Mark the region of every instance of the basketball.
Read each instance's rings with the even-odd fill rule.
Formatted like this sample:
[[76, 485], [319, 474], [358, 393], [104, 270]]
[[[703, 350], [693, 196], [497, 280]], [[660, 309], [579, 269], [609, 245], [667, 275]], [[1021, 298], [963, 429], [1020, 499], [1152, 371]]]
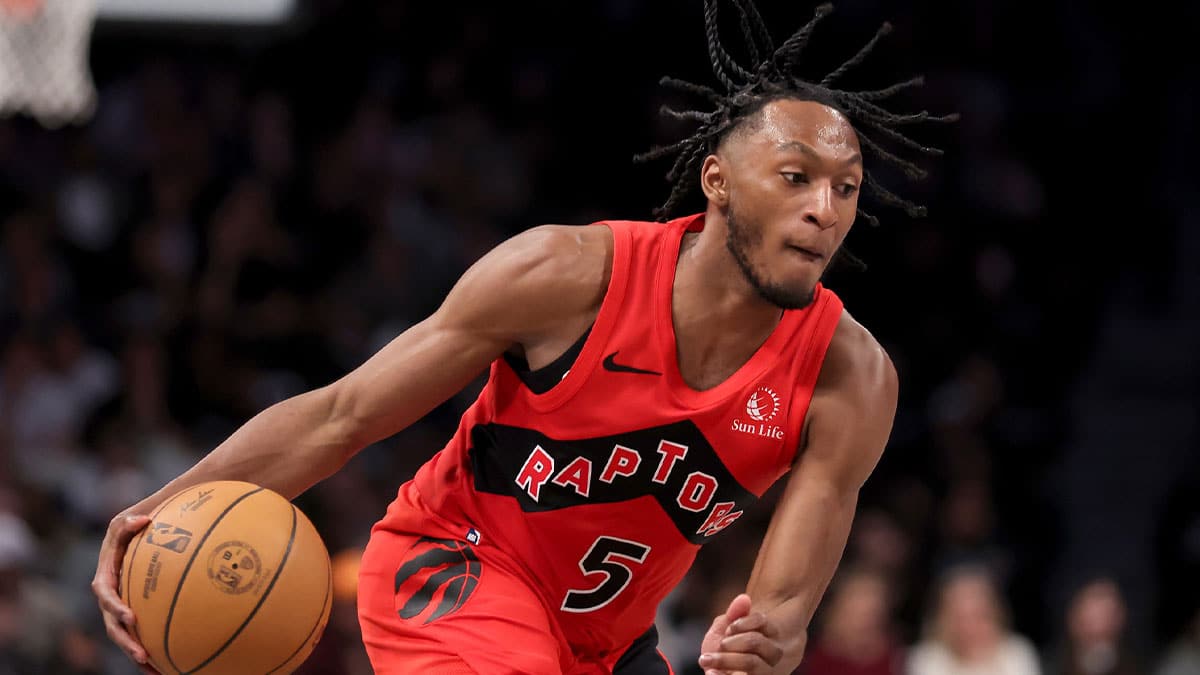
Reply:
[[254, 484], [236, 481], [213, 481], [192, 486], [172, 496], [152, 513], [150, 525], [130, 542], [121, 571], [120, 593], [136, 617], [134, 632], [144, 646], [153, 666], [164, 675], [260, 675], [290, 673], [302, 664], [320, 639], [329, 618], [332, 596], [331, 560], [323, 540], [307, 517], [283, 496]]

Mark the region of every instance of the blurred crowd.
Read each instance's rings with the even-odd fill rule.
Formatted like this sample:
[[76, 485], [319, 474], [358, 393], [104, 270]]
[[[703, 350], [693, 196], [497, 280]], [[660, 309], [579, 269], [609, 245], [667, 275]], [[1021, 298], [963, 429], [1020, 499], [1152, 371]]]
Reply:
[[[635, 167], [630, 156], [687, 130], [658, 118], [661, 74], [708, 80], [698, 2], [585, 1], [566, 16], [548, 2], [517, 10], [473, 2], [454, 8], [326, 0], [308, 3], [306, 18], [287, 29], [240, 36], [101, 26], [93, 38], [92, 63], [101, 97], [96, 117], [84, 125], [48, 131], [24, 117], [0, 121], [0, 675], [135, 673], [106, 638], [89, 586], [102, 533], [113, 515], [179, 474], [262, 407], [337, 378], [435, 308], [463, 269], [503, 238], [542, 222], [585, 224], [603, 218], [645, 218], [666, 195], [665, 166]], [[868, 268], [834, 270], [827, 282], [893, 354], [904, 386], [891, 446], [864, 491], [844, 561], [814, 622], [803, 672], [808, 675], [1182, 675], [1200, 673], [1200, 519], [1195, 500], [1169, 493], [1172, 521], [1150, 569], [1098, 560], [1087, 570], [1063, 563], [1064, 537], [1074, 523], [1054, 477], [1075, 471], [1063, 452], [1080, 426], [1070, 400], [1091, 367], [1104, 312], [1127, 274], [1151, 308], [1173, 281], [1168, 260], [1120, 272], [1083, 233], [1106, 208], [1054, 190], [1062, 177], [1107, 178], [1107, 168], [1055, 163], [1092, 142], [1061, 131], [1101, 132], [1127, 105], [1119, 74], [1133, 63], [1119, 47], [1120, 18], [1059, 2], [1022, 39], [1060, 69], [1050, 74], [1011, 58], [1010, 31], [1025, 27], [1023, 16], [991, 2], [901, 8], [857, 0], [844, 3], [813, 43], [815, 62], [837, 64], [869, 37], [876, 19], [891, 18], [898, 28], [862, 76], [869, 89], [924, 71], [929, 85], [895, 105], [963, 113], [960, 125], [929, 131], [928, 141], [947, 148], [926, 182], [896, 189], [931, 208], [922, 220], [877, 208], [883, 227], [858, 226], [848, 244]], [[481, 380], [407, 430], [362, 452], [343, 471], [298, 498], [335, 555], [336, 601], [329, 629], [302, 673], [369, 674], [353, 608], [357, 552], [399, 485], [447, 440]], [[700, 636], [748, 577], [777, 489], [709, 547], [659, 613], [662, 648], [681, 674], [694, 672]], [[810, 9], [763, 4], [782, 26], [797, 26]], [[1139, 178], [1149, 185], [1171, 160], [1164, 154]], [[1156, 252], [1171, 250], [1170, 235], [1147, 230]], [[1175, 471], [1200, 486], [1194, 460]]]

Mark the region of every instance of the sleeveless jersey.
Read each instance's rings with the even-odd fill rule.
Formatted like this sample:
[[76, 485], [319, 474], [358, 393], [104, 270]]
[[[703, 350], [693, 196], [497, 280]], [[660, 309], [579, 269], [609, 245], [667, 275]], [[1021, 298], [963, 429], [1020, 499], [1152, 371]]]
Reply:
[[818, 372], [842, 311], [842, 301], [819, 283], [810, 306], [784, 312], [779, 324], [748, 361], [720, 385], [697, 391], [684, 382], [678, 367], [671, 303], [678, 254], [684, 232], [703, 228], [702, 214], [664, 223], [605, 220], [614, 237], [610, 282], [595, 322], [571, 368], [559, 383], [541, 395], [528, 389], [504, 359], [495, 360], [482, 393], [464, 415], [452, 440], [405, 484], [376, 529], [421, 533], [433, 525], [496, 551], [532, 585], [559, 623], [569, 644], [580, 653], [599, 654], [626, 645], [653, 626], [657, 605], [684, 576], [700, 546], [727, 528], [792, 465]]

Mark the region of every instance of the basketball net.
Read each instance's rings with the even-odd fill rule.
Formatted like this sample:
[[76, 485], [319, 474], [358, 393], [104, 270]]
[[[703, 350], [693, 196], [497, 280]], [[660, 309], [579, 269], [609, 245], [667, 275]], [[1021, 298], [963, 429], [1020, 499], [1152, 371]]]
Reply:
[[89, 65], [89, 44], [96, 13], [95, 0], [0, 0], [0, 117], [25, 112], [49, 128], [88, 121], [95, 109], [96, 93]]

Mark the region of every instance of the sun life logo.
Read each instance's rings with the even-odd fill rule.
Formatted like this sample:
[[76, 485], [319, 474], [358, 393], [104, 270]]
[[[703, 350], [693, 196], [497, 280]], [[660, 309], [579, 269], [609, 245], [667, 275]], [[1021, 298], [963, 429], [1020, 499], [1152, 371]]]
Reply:
[[779, 409], [779, 397], [772, 389], [766, 386], [761, 386], [749, 396], [746, 406], [746, 412], [752, 419], [762, 422], [769, 421], [776, 415]]

